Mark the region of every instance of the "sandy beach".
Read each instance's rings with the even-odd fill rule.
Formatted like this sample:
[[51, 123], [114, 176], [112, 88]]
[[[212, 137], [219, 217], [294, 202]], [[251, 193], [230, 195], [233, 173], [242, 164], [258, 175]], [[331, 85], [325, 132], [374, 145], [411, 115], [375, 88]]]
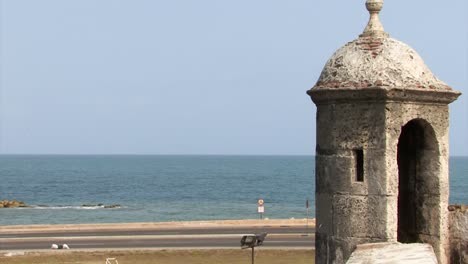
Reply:
[[286, 226], [304, 226], [308, 225], [311, 228], [315, 228], [315, 219], [246, 219], [242, 220], [224, 220], [202, 221], [184, 221], [162, 222], [125, 223], [95, 224], [74, 224], [52, 225], [22, 225], [0, 226], [0, 232], [5, 233], [15, 233], [22, 232], [27, 233], [32, 232], [71, 231], [78, 231], [109, 230], [107, 231], [118, 230], [162, 229], [177, 228], [217, 228], [215, 227], [223, 228], [227, 227], [231, 228], [251, 226], [269, 226], [273, 227]]

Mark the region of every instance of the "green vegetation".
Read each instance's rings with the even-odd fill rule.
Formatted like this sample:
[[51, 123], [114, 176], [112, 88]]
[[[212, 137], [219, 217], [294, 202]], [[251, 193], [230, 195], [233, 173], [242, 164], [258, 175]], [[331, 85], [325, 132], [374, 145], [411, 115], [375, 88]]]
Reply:
[[[105, 264], [107, 258], [116, 258], [119, 264], [218, 264], [222, 263], [237, 264], [251, 264], [251, 250], [231, 249], [201, 249], [199, 250], [126, 250], [104, 251], [55, 251], [28, 253], [24, 255], [7, 257], [3, 255], [0, 256], [0, 263], [5, 264], [23, 264], [27, 263], [36, 264]], [[314, 264], [315, 251], [304, 249], [279, 250], [273, 249], [256, 249], [255, 264]]]

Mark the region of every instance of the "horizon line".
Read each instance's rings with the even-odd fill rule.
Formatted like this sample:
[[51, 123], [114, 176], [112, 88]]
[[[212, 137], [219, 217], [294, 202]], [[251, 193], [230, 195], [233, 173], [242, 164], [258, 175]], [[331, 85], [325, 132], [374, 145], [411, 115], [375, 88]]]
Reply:
[[0, 156], [315, 156], [315, 154], [229, 154], [225, 153], [221, 154], [215, 153], [217, 154], [206, 154], [200, 153], [194, 154], [172, 153], [174, 154], [156, 153], [0, 153]]
[[[315, 157], [315, 154], [201, 154], [203, 153], [195, 154], [185, 154], [177, 153], [173, 154], [155, 153], [0, 153], [0, 156], [302, 156]], [[449, 155], [449, 157], [468, 157], [468, 155]]]

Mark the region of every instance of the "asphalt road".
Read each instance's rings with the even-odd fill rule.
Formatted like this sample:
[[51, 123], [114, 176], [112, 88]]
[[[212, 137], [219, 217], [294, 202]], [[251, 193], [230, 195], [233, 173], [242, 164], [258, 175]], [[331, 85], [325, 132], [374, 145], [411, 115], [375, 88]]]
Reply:
[[224, 227], [184, 228], [174, 228], [152, 229], [124, 230], [114, 230], [110, 231], [106, 230], [97, 230], [89, 231], [85, 230], [81, 231], [72, 231], [32, 232], [25, 233], [23, 232], [18, 232], [0, 233], [0, 239], [5, 238], [18, 238], [23, 237], [27, 238], [36, 237], [70, 237], [93, 236], [140, 236], [163, 235], [195, 235], [218, 234], [247, 234], [267, 232], [273, 234], [300, 234], [313, 233], [316, 231], [312, 228], [308, 228], [301, 226], [288, 226], [273, 227], [269, 226], [255, 227], [242, 227], [228, 228]]
[[293, 227], [283, 226], [281, 227], [263, 227], [241, 228], [195, 228], [140, 230], [96, 231], [48, 232], [32, 233], [25, 234], [20, 232], [16, 233], [0, 234], [0, 250], [30, 250], [49, 249], [52, 244], [65, 244], [69, 245], [71, 249], [91, 249], [114, 248], [239, 248], [242, 235], [267, 232], [268, 235], [263, 245], [266, 249], [267, 247], [288, 248], [314, 248], [314, 230], [301, 227]]

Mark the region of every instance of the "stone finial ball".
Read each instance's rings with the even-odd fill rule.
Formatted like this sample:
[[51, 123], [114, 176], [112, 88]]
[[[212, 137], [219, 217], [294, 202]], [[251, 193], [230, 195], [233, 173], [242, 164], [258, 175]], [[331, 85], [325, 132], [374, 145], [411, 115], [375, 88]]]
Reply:
[[366, 7], [369, 12], [380, 12], [382, 10], [383, 6], [383, 0], [367, 0], [366, 3]]

